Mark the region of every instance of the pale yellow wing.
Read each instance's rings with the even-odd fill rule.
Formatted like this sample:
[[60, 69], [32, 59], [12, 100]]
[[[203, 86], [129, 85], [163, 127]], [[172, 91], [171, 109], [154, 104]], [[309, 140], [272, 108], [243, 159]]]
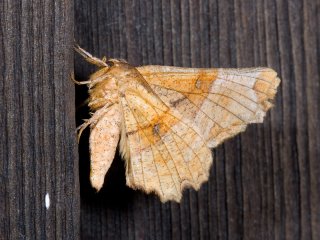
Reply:
[[162, 66], [145, 66], [136, 68], [155, 92], [167, 106], [177, 111], [185, 118], [192, 122], [200, 129], [200, 133], [207, 143], [208, 147], [215, 147], [226, 139], [231, 137], [240, 132], [245, 130], [247, 124], [262, 122], [267, 110], [272, 106], [271, 100], [273, 99], [280, 81], [275, 71], [269, 68], [254, 68], [232, 69], [215, 68], [209, 69], [186, 68]]
[[124, 122], [121, 135], [120, 150], [126, 160], [126, 177], [127, 185], [135, 189], [141, 189], [147, 192], [155, 192], [163, 202], [170, 200], [180, 201], [184, 187], [190, 186], [198, 190], [202, 183], [208, 179], [209, 171], [212, 161], [212, 155], [210, 150], [197, 130], [189, 120], [183, 118], [181, 114], [174, 109], [169, 108], [158, 98], [144, 86], [138, 85], [139, 89], [127, 91], [120, 96]]

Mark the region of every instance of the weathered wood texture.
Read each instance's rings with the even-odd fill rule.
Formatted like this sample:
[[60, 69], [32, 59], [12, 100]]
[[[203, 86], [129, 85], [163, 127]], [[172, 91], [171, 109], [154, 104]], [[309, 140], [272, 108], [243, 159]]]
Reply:
[[[75, 0], [75, 39], [84, 48], [100, 57], [124, 58], [134, 65], [151, 64], [202, 67], [239, 67], [268, 66], [274, 68], [280, 75], [282, 82], [275, 101], [275, 107], [267, 116], [263, 124], [250, 126], [246, 132], [215, 149], [215, 163], [211, 171], [210, 179], [198, 192], [186, 190], [181, 204], [173, 203], [161, 204], [157, 197], [128, 189], [125, 185], [123, 162], [117, 157], [106, 179], [106, 183], [102, 192], [96, 195], [90, 187], [88, 178], [89, 170], [89, 161], [87, 143], [83, 138], [80, 145], [81, 181], [81, 235], [83, 239], [274, 239], [320, 239], [320, 76], [320, 0], [228, 0], [224, 1], [210, 0], [176, 1], [172, 0], [152, 1], [143, 0], [137, 1], [97, 1]], [[77, 56], [75, 69], [78, 78], [85, 79], [93, 69]], [[85, 87], [77, 88], [79, 98], [83, 97]], [[85, 116], [80, 113], [79, 118]]]
[[[74, 41], [73, 32], [73, 1], [54, 1], [48, 0], [22, 1], [0, 0], [0, 101], [0, 147], [0, 239], [78, 239], [80, 227], [80, 210], [78, 172], [78, 159], [75, 128], [74, 87], [69, 77], [73, 69], [73, 53], [72, 46]], [[50, 207], [46, 210], [45, 203], [45, 197], [48, 193], [50, 200]]]
[[[206, 239], [210, 238], [235, 239], [241, 238], [254, 239], [320, 239], [320, 132], [318, 128], [320, 122], [319, 35], [319, 1], [190, 1], [96, 1], [92, 2], [76, 0], [76, 40], [84, 47], [98, 56], [103, 56], [123, 58], [136, 65], [147, 64], [158, 64], [200, 67], [235, 67], [270, 66], [277, 70], [283, 81], [275, 102], [276, 107], [268, 115], [264, 124], [250, 126], [246, 132], [215, 150], [216, 160], [208, 183], [204, 185], [198, 193], [194, 191], [186, 191], [181, 204], [171, 203], [161, 204], [157, 197], [130, 190], [125, 187], [123, 163], [117, 158], [107, 178], [104, 190], [98, 194], [94, 194], [88, 183], [88, 156], [83, 156], [80, 160], [82, 164], [82, 207], [81, 232], [83, 239], [95, 238], [136, 239], [144, 238], [155, 239]], [[85, 78], [89, 72], [87, 63], [79, 62], [76, 66], [76, 71], [81, 78]]]

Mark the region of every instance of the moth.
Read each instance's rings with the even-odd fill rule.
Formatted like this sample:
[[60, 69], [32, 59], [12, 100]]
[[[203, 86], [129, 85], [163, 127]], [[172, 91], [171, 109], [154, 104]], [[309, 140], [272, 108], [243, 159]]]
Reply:
[[77, 84], [86, 84], [89, 89], [89, 99], [88, 104], [92, 113], [91, 117], [78, 127], [79, 136], [86, 127], [90, 125], [90, 136], [89, 140], [91, 160], [90, 180], [93, 187], [99, 191], [103, 185], [105, 176], [113, 160], [118, 145], [126, 167], [126, 184], [133, 189], [140, 189], [148, 193], [153, 192], [157, 194], [162, 202], [173, 200], [179, 203], [184, 188], [191, 187], [198, 190], [203, 182], [207, 181], [213, 160], [213, 155], [210, 149], [217, 146], [227, 139], [245, 130], [247, 125], [251, 123], [261, 123], [266, 113], [270, 109], [280, 81], [275, 71], [269, 68], [189, 68], [155, 65], [135, 67], [123, 60], [116, 59], [96, 58], [77, 45], [74, 49], [89, 62], [96, 65], [99, 69], [91, 75], [88, 81], [78, 82], [74, 80]]

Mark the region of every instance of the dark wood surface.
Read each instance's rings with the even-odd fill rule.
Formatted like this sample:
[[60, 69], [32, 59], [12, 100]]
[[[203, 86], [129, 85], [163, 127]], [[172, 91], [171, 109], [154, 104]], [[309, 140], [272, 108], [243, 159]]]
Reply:
[[[48, 0], [22, 1], [0, 0], [0, 127], [1, 131], [0, 136], [0, 239], [78, 239], [80, 227], [80, 211], [78, 165], [78, 158], [75, 129], [74, 87], [69, 77], [73, 69], [73, 25], [74, 16], [73, 1], [54, 1]], [[46, 209], [45, 202], [46, 193], [50, 199], [50, 207]]]
[[[239, 67], [268, 66], [274, 68], [280, 75], [282, 82], [275, 101], [275, 106], [267, 116], [263, 124], [249, 126], [246, 132], [213, 150], [215, 154], [215, 163], [211, 170], [210, 179], [198, 192], [191, 190], [185, 191], [181, 204], [171, 203], [162, 204], [157, 197], [129, 189], [125, 185], [123, 161], [118, 157], [114, 161], [102, 192], [96, 195], [88, 183], [89, 161], [86, 136], [80, 144], [81, 218], [81, 235], [83, 239], [300, 239], [320, 239], [320, 77], [320, 27], [320, 0], [240, 0], [218, 1], [214, 0], [186, 1], [165, 0], [159, 1], [101, 1], [75, 0], [75, 39], [83, 47], [98, 57], [124, 58], [134, 65], [157, 64], [190, 67]], [[85, 79], [93, 69], [77, 55], [75, 69], [78, 78]], [[77, 88], [77, 98], [84, 98], [85, 87]], [[78, 113], [81, 118], [87, 110], [83, 110]]]
[[[320, 96], [320, 0], [199, 0], [170, 0], [129, 0], [111, 1], [99, 0], [51, 1], [47, 0], [21, 1], [1, 0], [0, 5], [0, 130], [0, 239], [86, 239], [309, 239], [320, 240]], [[282, 82], [275, 101], [275, 106], [267, 116], [263, 124], [249, 126], [246, 132], [228, 141], [214, 150], [215, 163], [211, 170], [210, 179], [199, 191], [185, 190], [181, 204], [171, 203], [162, 204], [156, 196], [129, 189], [125, 184], [124, 162], [117, 156], [106, 178], [105, 186], [99, 194], [95, 193], [89, 183], [88, 131], [84, 135], [79, 146], [80, 157], [78, 162], [75, 128], [75, 105], [77, 109], [77, 123], [87, 116], [88, 109], [80, 106], [86, 97], [86, 87], [76, 87], [76, 104], [74, 104], [74, 88], [68, 77], [73, 69], [73, 33], [76, 41], [87, 50], [100, 57], [124, 58], [134, 65], [153, 64], [200, 67], [239, 67], [268, 66], [274, 68], [280, 75]], [[78, 79], [85, 79], [95, 69], [76, 55], [75, 72]], [[45, 196], [48, 192], [51, 202], [49, 209], [45, 208]], [[79, 187], [78, 164], [80, 165], [80, 195]]]

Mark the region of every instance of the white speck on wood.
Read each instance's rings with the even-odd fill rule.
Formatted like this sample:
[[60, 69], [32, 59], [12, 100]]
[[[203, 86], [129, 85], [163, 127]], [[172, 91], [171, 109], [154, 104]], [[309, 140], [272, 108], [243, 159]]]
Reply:
[[45, 198], [45, 203], [46, 209], [49, 209], [50, 205], [50, 198], [48, 193], [46, 193]]

